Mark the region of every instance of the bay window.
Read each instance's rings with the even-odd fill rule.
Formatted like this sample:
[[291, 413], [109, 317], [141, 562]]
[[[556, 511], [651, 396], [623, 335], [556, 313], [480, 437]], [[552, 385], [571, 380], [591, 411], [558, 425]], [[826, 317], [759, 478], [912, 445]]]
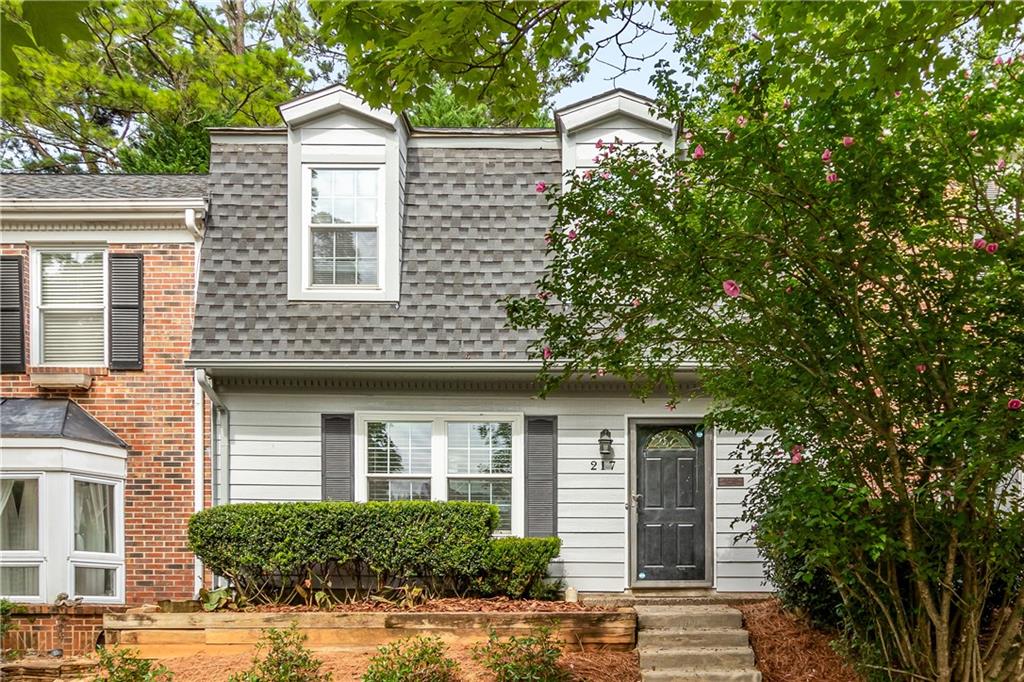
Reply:
[[40, 478], [36, 477], [0, 478], [0, 594], [24, 600], [41, 600], [42, 591], [41, 578], [44, 555], [41, 548], [40, 503]]
[[72, 595], [93, 598], [111, 599], [118, 596], [117, 584], [120, 561], [118, 553], [117, 485], [109, 482], [73, 478], [73, 525], [74, 539], [71, 557], [72, 579]]
[[358, 461], [357, 499], [373, 501], [418, 500], [441, 500], [484, 502], [498, 506], [500, 517], [498, 533], [521, 535], [523, 510], [523, 423], [520, 415], [395, 414], [360, 416], [357, 437], [363, 442], [357, 449]]

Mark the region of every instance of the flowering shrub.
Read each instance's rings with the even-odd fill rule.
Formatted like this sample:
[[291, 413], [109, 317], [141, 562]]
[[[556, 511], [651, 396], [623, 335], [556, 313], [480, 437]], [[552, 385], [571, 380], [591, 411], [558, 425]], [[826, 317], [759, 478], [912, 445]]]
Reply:
[[543, 359], [548, 389], [569, 376], [607, 371], [627, 378], [642, 396], [663, 388], [675, 407], [677, 367], [696, 360], [717, 426], [746, 433], [769, 429], [772, 435], [741, 447], [758, 481], [746, 503], [746, 519], [769, 560], [803, 557], [798, 573], [828, 577], [843, 602], [842, 618], [856, 644], [881, 654], [889, 678], [1009, 682], [1024, 677], [1024, 517], [1016, 501], [1024, 458], [1024, 221], [1024, 107], [1020, 107], [1022, 64], [984, 62], [912, 92], [849, 89], [816, 98], [771, 79], [759, 62], [764, 36], [734, 44], [709, 64], [697, 89], [677, 84], [668, 70], [658, 76], [663, 118], [683, 121], [680, 137], [687, 150], [655, 153], [602, 141], [600, 170], [546, 190], [558, 214], [550, 236], [550, 265], [537, 287], [547, 295], [508, 301], [512, 324], [542, 330], [535, 352]]

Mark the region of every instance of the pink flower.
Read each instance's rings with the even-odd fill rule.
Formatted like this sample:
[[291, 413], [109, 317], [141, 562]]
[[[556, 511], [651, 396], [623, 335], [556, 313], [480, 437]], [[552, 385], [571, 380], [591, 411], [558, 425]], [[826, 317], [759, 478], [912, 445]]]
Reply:
[[971, 74], [970, 70], [964, 70], [963, 73], [963, 78], [965, 79], [969, 79]]
[[731, 298], [739, 297], [741, 289], [737, 282], [730, 279], [723, 281], [722, 286], [724, 293]]
[[586, 170], [583, 174], [583, 178], [586, 180], [590, 180], [592, 176], [592, 171], [590, 170]]
[[551, 349], [548, 345], [543, 348], [542, 354], [544, 359], [547, 360], [551, 359], [553, 354]]
[[967, 132], [968, 136], [973, 139], [977, 137], [979, 131], [976, 129], [974, 129]]
[[541, 193], [543, 193], [547, 188], [547, 184], [543, 181], [538, 181], [535, 186], [536, 192]]
[[593, 162], [596, 164], [601, 162], [601, 158], [600, 156], [596, 156], [593, 158]]
[[897, 98], [899, 98], [900, 97], [902, 93], [900, 90], [896, 90], [894, 93], [894, 97]]
[[699, 143], [695, 148], [692, 155], [694, 159], [698, 160], [704, 158], [705, 154], [704, 148]]
[[790, 452], [791, 456], [791, 464], [798, 464], [803, 461], [803, 455], [804, 449], [803, 445], [799, 444], [794, 444], [791, 448]]
[[748, 120], [745, 116], [741, 115], [737, 117], [736, 121], [738, 125], [742, 128], [747, 126], [748, 122]]
[[1002, 66], [1003, 64], [1003, 60], [1001, 56], [997, 56], [993, 62], [995, 66]]
[[979, 237], [974, 240], [973, 244], [974, 248], [979, 249], [986, 249], [987, 242], [983, 238]]
[[794, 453], [791, 457], [791, 464], [800, 464], [803, 460], [803, 456], [799, 453]]
[[827, 163], [831, 161], [832, 153], [830, 149], [826, 148], [821, 155], [821, 159], [823, 163]]
[[1024, 404], [1021, 399], [1013, 398], [1008, 401], [1007, 405], [1007, 409], [1013, 411], [1019, 411]]
[[791, 294], [793, 290], [793, 287], [791, 286], [787, 286], [785, 289], [785, 293], [787, 294]]
[[607, 180], [611, 178], [611, 175], [609, 171], [605, 170], [600, 173], [600, 177], [603, 179]]
[[986, 245], [985, 249], [988, 254], [993, 254], [999, 249], [998, 243], [993, 242]]
[[998, 158], [996, 165], [996, 169], [999, 171], [1003, 171], [1006, 167], [1006, 163], [1005, 159], [1001, 158], [999, 160]]
[[835, 172], [831, 172], [826, 175], [826, 182], [830, 184], [835, 183], [839, 181], [839, 175]]
[[790, 98], [785, 98], [782, 105], [783, 110], [788, 110], [791, 108], [792, 104]]
[[602, 149], [604, 145], [603, 141], [602, 139], [598, 139], [595, 144], [596, 149]]
[[551, 244], [553, 240], [553, 236], [549, 231], [547, 234], [546, 232], [544, 239], [546, 244], [549, 245]]
[[607, 208], [606, 214], [609, 216], [614, 216], [615, 213], [613, 209], [609, 208], [608, 210]]
[[567, 234], [567, 237], [569, 241], [573, 241], [577, 238], [578, 234], [576, 230], [571, 228]]
[[551, 294], [550, 292], [546, 291], [541, 291], [536, 295], [538, 299], [542, 301], [546, 301], [550, 298]]
[[842, 139], [842, 144], [848, 148], [852, 146], [855, 142], [853, 136], [844, 136]]
[[920, 363], [915, 366], [916, 371], [919, 373], [923, 373], [927, 371], [927, 365], [923, 363]]
[[634, 298], [631, 303], [631, 304], [634, 308], [638, 307], [642, 304], [641, 303], [640, 299], [636, 298]]

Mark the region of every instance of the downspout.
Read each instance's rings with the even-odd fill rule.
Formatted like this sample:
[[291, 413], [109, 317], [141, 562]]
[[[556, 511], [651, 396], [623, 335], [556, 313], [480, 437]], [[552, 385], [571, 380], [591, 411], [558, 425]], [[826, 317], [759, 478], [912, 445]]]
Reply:
[[[205, 402], [204, 394], [199, 382], [199, 375], [203, 370], [195, 370], [194, 376], [194, 512], [203, 511], [205, 504]], [[202, 561], [196, 556], [194, 562], [194, 596], [198, 597], [200, 589], [203, 587], [204, 569]]]
[[[211, 495], [210, 506], [216, 506], [221, 501], [221, 489], [227, 486], [218, 486], [219, 471], [226, 467], [226, 459], [221, 453], [226, 451], [227, 436], [220, 433], [221, 427], [228, 423], [227, 416], [228, 412], [225, 404], [214, 388], [210, 378], [203, 369], [196, 369], [194, 373], [197, 415], [203, 412], [205, 404], [205, 398], [209, 398], [213, 406], [211, 417]], [[205, 419], [201, 421], [197, 418], [197, 456], [194, 473], [196, 482], [195, 499], [195, 511], [201, 511], [205, 505], [205, 471], [202, 450]], [[198, 556], [195, 560], [195, 590], [197, 595], [204, 582], [204, 568]]]

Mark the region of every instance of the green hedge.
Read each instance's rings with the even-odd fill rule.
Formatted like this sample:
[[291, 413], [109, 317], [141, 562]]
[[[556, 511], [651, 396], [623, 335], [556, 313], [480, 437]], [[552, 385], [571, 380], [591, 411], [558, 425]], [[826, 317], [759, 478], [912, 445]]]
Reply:
[[323, 603], [323, 599], [359, 598], [412, 585], [422, 586], [429, 595], [479, 593], [518, 596], [541, 590], [548, 562], [558, 554], [559, 541], [555, 538], [533, 539], [491, 539], [500, 519], [496, 507], [482, 503], [409, 501], [356, 503], [335, 502], [236, 504], [215, 507], [195, 514], [189, 522], [189, 546], [210, 570], [229, 579], [244, 599], [256, 603], [294, 602]]

